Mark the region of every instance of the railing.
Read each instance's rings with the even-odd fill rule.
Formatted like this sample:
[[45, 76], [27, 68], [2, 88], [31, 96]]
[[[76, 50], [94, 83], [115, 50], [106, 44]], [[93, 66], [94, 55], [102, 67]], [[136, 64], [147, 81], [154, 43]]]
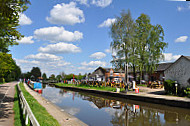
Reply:
[[18, 87], [19, 97], [22, 110], [23, 108], [23, 113], [25, 116], [25, 125], [28, 125], [30, 119], [31, 124], [30, 122], [30, 125], [35, 126], [40, 126], [40, 125], [32, 112], [25, 98], [24, 97], [24, 96], [20, 88], [19, 83], [19, 81], [17, 85]]

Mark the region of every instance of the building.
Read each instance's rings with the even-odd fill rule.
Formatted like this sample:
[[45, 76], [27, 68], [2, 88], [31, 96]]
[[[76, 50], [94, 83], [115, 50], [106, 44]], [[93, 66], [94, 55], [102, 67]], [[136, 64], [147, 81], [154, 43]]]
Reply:
[[178, 83], [183, 87], [185, 87], [190, 86], [190, 56], [183, 56], [183, 55], [171, 65], [164, 71], [165, 76], [165, 80], [170, 80], [177, 81], [177, 83]]
[[117, 81], [124, 81], [124, 75], [125, 77], [124, 71], [120, 70], [117, 70], [112, 68], [108, 68], [98, 67], [90, 76], [89, 74], [89, 78], [96, 81], [96, 80], [99, 81], [104, 81], [108, 82]]

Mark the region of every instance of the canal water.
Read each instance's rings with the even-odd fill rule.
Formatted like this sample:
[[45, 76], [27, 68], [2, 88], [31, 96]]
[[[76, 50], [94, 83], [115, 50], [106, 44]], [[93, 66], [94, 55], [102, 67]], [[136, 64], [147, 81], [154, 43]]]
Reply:
[[52, 87], [45, 85], [43, 91], [42, 96], [49, 100], [61, 108], [68, 113], [76, 117], [87, 124], [91, 126], [113, 126], [111, 125], [118, 126], [177, 126], [175, 125], [184, 126], [190, 126], [190, 110], [186, 109], [161, 105], [142, 102], [136, 101], [117, 98], [94, 94], [82, 92], [76, 92], [68, 90]]

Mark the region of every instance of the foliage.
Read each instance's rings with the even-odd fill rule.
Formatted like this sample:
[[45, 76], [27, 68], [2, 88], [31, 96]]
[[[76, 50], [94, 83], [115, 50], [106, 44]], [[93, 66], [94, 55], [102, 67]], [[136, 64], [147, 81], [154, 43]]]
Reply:
[[175, 81], [170, 80], [166, 80], [164, 83], [164, 88], [167, 94], [175, 94], [176, 91], [175, 86]]
[[56, 78], [56, 80], [60, 82], [62, 80], [62, 76], [61, 75], [57, 75]]
[[68, 74], [67, 76], [66, 74], [64, 80], [69, 80], [73, 79], [73, 75], [74, 75], [74, 79], [78, 79], [76, 77], [76, 75], [72, 74]]
[[25, 78], [26, 79], [30, 79], [31, 77], [31, 72], [26, 72], [28, 73], [23, 73], [21, 74], [21, 78], [24, 79]]
[[18, 44], [17, 40], [22, 39], [20, 38], [24, 36], [17, 30], [17, 28], [19, 25], [19, 16], [22, 12], [26, 10], [27, 8], [26, 4], [30, 3], [29, 2], [29, 0], [0, 0], [0, 34], [0, 52], [5, 52], [5, 53], [9, 51], [8, 48], [9, 46], [16, 45]]
[[23, 115], [20, 104], [18, 103], [20, 102], [18, 94], [18, 90], [17, 86], [15, 86], [15, 90], [14, 103], [14, 108], [13, 106], [14, 114], [14, 125], [17, 126], [23, 126], [25, 124], [24, 120]]
[[184, 91], [185, 95], [188, 97], [190, 97], [190, 88], [186, 88]]
[[50, 74], [52, 75], [48, 78], [51, 80], [55, 80], [55, 75], [54, 74]]
[[20, 83], [20, 87], [22, 91], [24, 96], [28, 103], [34, 115], [38, 121], [40, 125], [41, 126], [59, 126], [59, 123], [49, 114], [45, 108], [41, 106], [35, 98], [27, 92], [23, 84], [24, 83]]
[[40, 78], [41, 76], [41, 71], [39, 67], [33, 67], [31, 71], [31, 76], [34, 76], [35, 80], [37, 80], [39, 76]]
[[42, 76], [43, 80], [46, 80], [47, 78], [46, 73], [43, 73]]
[[122, 11], [121, 16], [122, 17], [117, 17], [117, 18], [116, 22], [112, 24], [111, 29], [111, 36], [113, 40], [110, 45], [112, 49], [116, 51], [116, 55], [111, 63], [118, 69], [123, 68], [125, 63], [128, 63], [131, 68], [133, 69], [134, 76], [136, 79], [136, 75], [135, 73], [138, 69], [141, 73], [141, 77], [142, 75], [142, 71], [144, 71], [148, 73], [151, 73], [156, 69], [157, 65], [162, 58], [163, 60], [163, 52], [166, 47], [167, 47], [167, 43], [163, 42], [164, 40], [164, 31], [161, 25], [152, 25], [150, 22], [150, 18], [148, 15], [142, 14], [138, 17], [136, 21], [133, 20], [130, 12], [128, 9], [128, 12]]
[[7, 81], [7, 82], [11, 81], [16, 80], [18, 79], [21, 73], [20, 67], [16, 65], [15, 61], [12, 59], [12, 55], [11, 54], [1, 53], [0, 54], [0, 81], [3, 82]]

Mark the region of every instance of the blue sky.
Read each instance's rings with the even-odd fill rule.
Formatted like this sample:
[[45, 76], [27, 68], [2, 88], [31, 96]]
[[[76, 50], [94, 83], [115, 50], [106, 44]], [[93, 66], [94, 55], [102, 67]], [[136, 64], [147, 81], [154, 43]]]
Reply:
[[115, 21], [115, 17], [120, 15], [120, 11], [130, 9], [133, 18], [136, 19], [142, 12], [150, 16], [152, 24], [161, 24], [165, 33], [165, 41], [169, 44], [164, 53], [165, 57], [165, 62], [175, 61], [180, 55], [190, 55], [190, 47], [189, 43], [190, 29], [190, 2], [159, 0], [42, 0], [38, 1], [34, 0], [24, 14], [20, 14], [20, 22], [19, 31], [26, 37], [19, 41], [19, 45], [10, 48], [13, 57], [20, 66], [23, 72], [30, 71], [32, 67], [37, 66], [41, 68], [41, 71], [47, 73], [48, 75], [53, 74], [58, 74], [63, 71], [67, 73], [76, 73], [74, 74], [91, 72], [99, 66], [106, 67], [111, 67], [110, 63], [112, 54], [109, 49], [112, 40], [109, 34], [110, 29], [109, 27], [111, 23]]

